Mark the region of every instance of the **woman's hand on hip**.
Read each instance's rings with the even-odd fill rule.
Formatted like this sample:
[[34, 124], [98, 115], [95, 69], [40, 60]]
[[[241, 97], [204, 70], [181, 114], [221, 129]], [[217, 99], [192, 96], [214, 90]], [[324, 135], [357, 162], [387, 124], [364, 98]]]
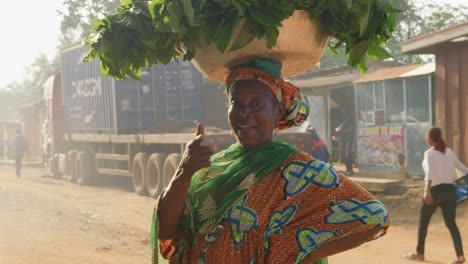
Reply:
[[430, 191], [425, 191], [423, 197], [424, 203], [428, 205], [431, 205], [433, 203], [433, 199], [432, 195]]
[[195, 136], [187, 145], [181, 160], [180, 169], [182, 169], [183, 173], [193, 174], [194, 173], [202, 168], [210, 166], [210, 162], [209, 160], [212, 154], [213, 154], [211, 150], [208, 146], [204, 146], [202, 145], [204, 138], [204, 127], [200, 122], [197, 126], [197, 130]]

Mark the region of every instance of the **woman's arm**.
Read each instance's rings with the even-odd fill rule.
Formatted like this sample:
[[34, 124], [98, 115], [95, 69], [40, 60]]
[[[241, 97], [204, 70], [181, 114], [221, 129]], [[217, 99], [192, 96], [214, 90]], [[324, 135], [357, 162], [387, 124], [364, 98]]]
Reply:
[[372, 239], [377, 233], [381, 231], [384, 227], [379, 226], [367, 231], [358, 233], [353, 235], [336, 240], [323, 245], [317, 250], [306, 255], [306, 257], [299, 263], [304, 264], [309, 264], [315, 261], [325, 257], [329, 256], [357, 247], [366, 242]]
[[423, 167], [425, 172], [425, 180], [428, 181], [432, 181], [432, 179], [434, 175], [434, 165], [433, 154], [432, 156], [430, 150], [424, 153]]
[[452, 152], [454, 160], [454, 164], [455, 168], [461, 172], [463, 174], [461, 175], [465, 175], [468, 174], [468, 168], [463, 165], [463, 164], [458, 158], [455, 154], [455, 153]]
[[432, 204], [433, 200], [431, 192], [432, 180], [434, 172], [434, 158], [431, 154], [429, 150], [424, 153], [424, 159], [423, 164], [427, 165], [426, 166], [425, 177], [425, 183], [423, 197], [424, 202], [428, 205]]
[[163, 195], [160, 198], [158, 206], [159, 239], [170, 239], [176, 236], [179, 226], [179, 221], [182, 215], [187, 194], [193, 174], [200, 169], [210, 166], [209, 160], [212, 154], [212, 153], [208, 146], [201, 146], [204, 134], [204, 129], [202, 125], [198, 123], [196, 135], [193, 140], [188, 143], [182, 158], [182, 160], [178, 167], [176, 172]]
[[428, 205], [432, 204], [433, 202], [433, 200], [432, 195], [430, 190], [431, 190], [432, 181], [430, 180], [425, 180], [425, 184], [423, 198], [424, 202]]
[[185, 200], [193, 173], [185, 173], [180, 164], [177, 170], [166, 190], [159, 200], [158, 208], [159, 230], [158, 239], [169, 239], [174, 238], [178, 230], [179, 224], [179, 220], [182, 215]]

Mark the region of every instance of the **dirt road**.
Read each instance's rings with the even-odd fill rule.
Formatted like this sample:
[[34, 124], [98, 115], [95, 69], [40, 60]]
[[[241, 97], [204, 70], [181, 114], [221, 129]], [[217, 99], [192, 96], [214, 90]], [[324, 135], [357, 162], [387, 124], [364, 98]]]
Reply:
[[[41, 169], [25, 168], [22, 179], [16, 180], [13, 167], [0, 167], [0, 264], [45, 263], [49, 264], [78, 263], [96, 264], [115, 263], [150, 263], [149, 244], [149, 232], [152, 208], [155, 201], [147, 197], [138, 196], [132, 192], [130, 178], [108, 178], [100, 182], [97, 186], [85, 187], [70, 183], [64, 180], [57, 180], [45, 177], [46, 171]], [[378, 263], [411, 263], [400, 259], [403, 252], [414, 249], [417, 226], [417, 216], [419, 207], [418, 190], [414, 189], [404, 194], [382, 197], [391, 210], [392, 226], [387, 236], [376, 241], [368, 243], [354, 250], [330, 257], [330, 263], [349, 263], [353, 264]], [[440, 212], [437, 212], [430, 227], [427, 246], [427, 263], [446, 263], [454, 257], [454, 251], [450, 236], [441, 219]], [[468, 252], [468, 205], [458, 210], [458, 223], [465, 242], [464, 252]]]

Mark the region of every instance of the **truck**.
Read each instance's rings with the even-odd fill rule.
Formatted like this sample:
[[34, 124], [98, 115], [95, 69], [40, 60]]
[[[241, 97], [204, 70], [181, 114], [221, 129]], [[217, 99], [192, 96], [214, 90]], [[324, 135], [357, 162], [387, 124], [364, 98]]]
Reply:
[[[43, 96], [46, 112], [43, 127], [43, 141], [44, 159], [54, 176], [66, 178], [80, 185], [92, 185], [97, 176], [122, 176], [131, 177], [135, 192], [140, 195], [146, 195], [156, 198], [164, 187], [169, 183], [177, 168], [186, 145], [193, 138], [197, 123], [202, 122], [205, 127], [205, 142], [215, 153], [225, 148], [236, 141], [231, 134], [227, 119], [227, 103], [223, 85], [205, 78], [190, 62], [173, 60], [168, 65], [156, 64], [142, 70], [140, 80], [130, 79], [118, 80], [102, 74], [98, 60], [82, 62], [88, 51], [88, 47], [80, 46], [61, 51], [61, 73], [50, 77], [45, 83]], [[306, 132], [286, 132], [277, 136], [278, 140], [286, 141], [306, 151], [311, 151], [310, 135]]]

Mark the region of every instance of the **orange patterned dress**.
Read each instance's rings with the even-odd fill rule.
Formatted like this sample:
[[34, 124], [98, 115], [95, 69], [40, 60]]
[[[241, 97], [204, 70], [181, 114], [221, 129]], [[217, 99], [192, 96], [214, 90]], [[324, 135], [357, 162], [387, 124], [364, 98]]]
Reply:
[[298, 263], [309, 253], [317, 250], [326, 243], [380, 226], [386, 227], [373, 238], [384, 235], [389, 224], [388, 212], [385, 206], [364, 189], [333, 169], [330, 165], [314, 159], [308, 153], [300, 152], [291, 155], [281, 166], [265, 177], [240, 200], [229, 209], [222, 221], [205, 236], [190, 237], [186, 231], [176, 239], [159, 241], [160, 253], [171, 263]]

